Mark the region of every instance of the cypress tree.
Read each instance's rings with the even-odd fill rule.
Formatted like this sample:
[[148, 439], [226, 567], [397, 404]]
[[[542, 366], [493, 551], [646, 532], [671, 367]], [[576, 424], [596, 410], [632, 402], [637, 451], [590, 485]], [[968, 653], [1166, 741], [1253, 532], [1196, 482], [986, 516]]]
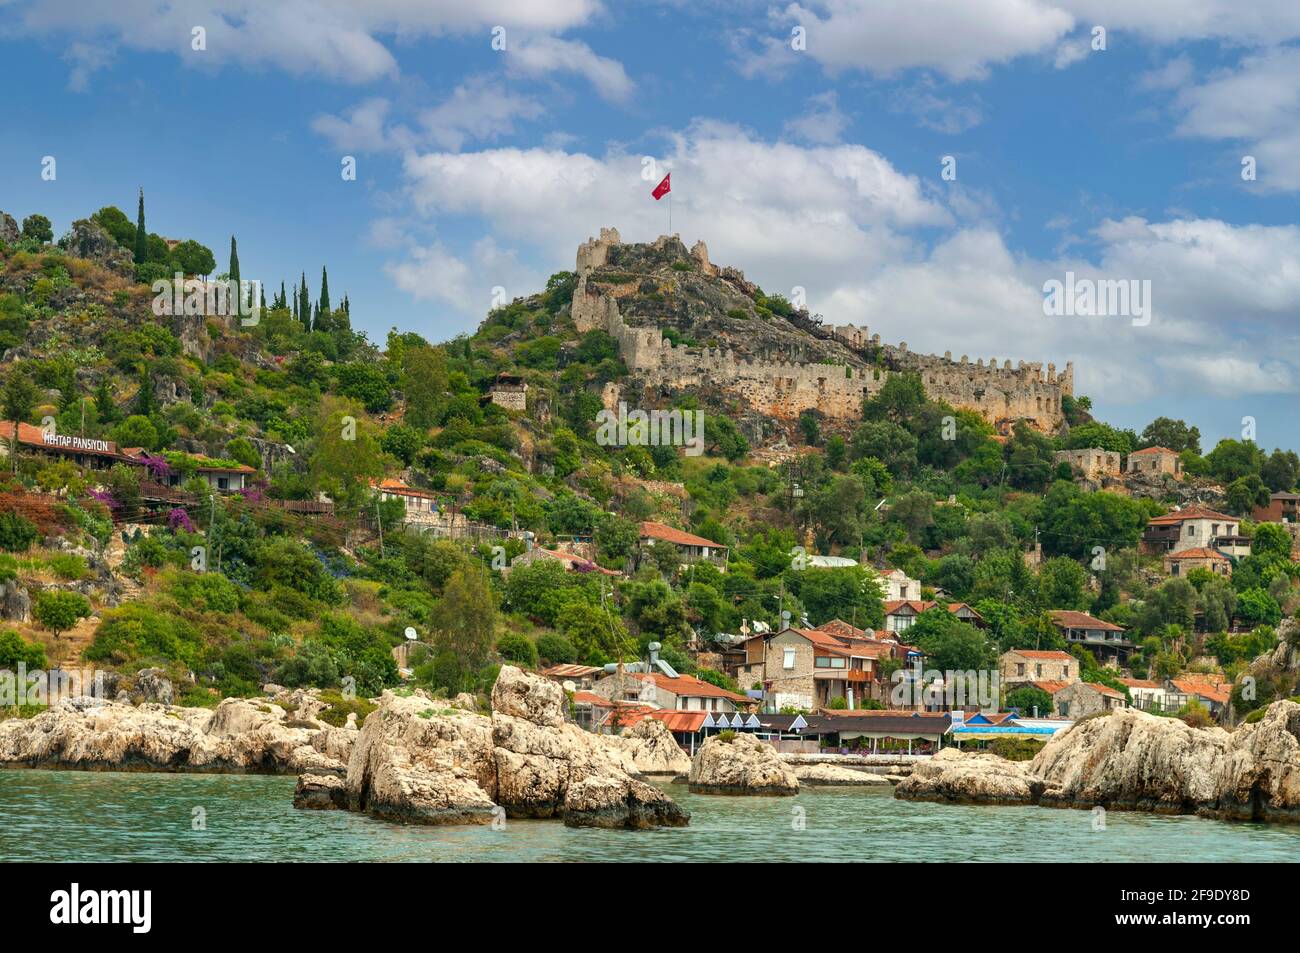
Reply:
[[110, 424], [116, 421], [117, 416], [108, 383], [108, 374], [101, 377], [97, 387], [94, 399], [98, 421], [102, 424]]
[[156, 409], [156, 405], [151, 378], [147, 364], [142, 363], [140, 367], [140, 382], [133, 413], [147, 417], [152, 416]]
[[326, 269], [322, 267], [322, 280], [319, 301], [319, 309], [322, 314], [330, 312], [330, 303], [328, 287], [328, 281]]
[[276, 303], [276, 307], [282, 309], [287, 308], [286, 288], [282, 279], [278, 298]]
[[231, 281], [235, 283], [237, 289], [240, 278], [240, 272], [236, 241], [235, 237], [232, 234], [231, 241], [228, 274]]
[[144, 208], [143, 193], [142, 187], [139, 191], [137, 221], [134, 248], [134, 260], [137, 265], [146, 262], [148, 247]]
[[305, 280], [305, 271], [301, 276], [301, 282], [298, 294], [300, 319], [303, 321], [307, 331], [311, 331], [315, 328], [311, 322], [311, 304]]

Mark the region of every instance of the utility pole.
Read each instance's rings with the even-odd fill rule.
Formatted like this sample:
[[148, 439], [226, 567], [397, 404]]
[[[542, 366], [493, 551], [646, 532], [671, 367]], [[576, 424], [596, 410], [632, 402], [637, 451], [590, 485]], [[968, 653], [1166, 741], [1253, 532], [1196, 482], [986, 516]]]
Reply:
[[378, 497], [376, 499], [376, 513], [378, 533], [381, 552], [381, 558], [385, 558], [385, 554], [382, 527], [382, 521], [380, 509], [380, 501]]

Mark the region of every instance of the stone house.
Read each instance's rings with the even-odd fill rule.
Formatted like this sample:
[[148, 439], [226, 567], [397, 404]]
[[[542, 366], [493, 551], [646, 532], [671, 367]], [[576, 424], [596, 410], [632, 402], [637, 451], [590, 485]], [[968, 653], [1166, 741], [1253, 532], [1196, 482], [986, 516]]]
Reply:
[[1054, 459], [1057, 463], [1066, 462], [1088, 480], [1099, 482], [1104, 478], [1120, 476], [1121, 470], [1121, 457], [1119, 453], [1099, 448], [1083, 448], [1055, 452]]
[[1192, 505], [1184, 508], [1176, 508], [1169, 513], [1149, 519], [1141, 541], [1141, 550], [1148, 554], [1160, 554], [1199, 548], [1211, 548], [1233, 557], [1250, 555], [1250, 539], [1240, 534], [1240, 522], [1238, 518], [1200, 505]]
[[1162, 447], [1156, 446], [1135, 451], [1129, 454], [1126, 463], [1126, 473], [1164, 473], [1181, 480], [1183, 474], [1182, 462], [1178, 452]]
[[1126, 700], [1123, 693], [1108, 686], [1080, 681], [1071, 684], [1056, 692], [1053, 697], [1056, 713], [1062, 717], [1077, 719], [1100, 712], [1120, 709], [1126, 707]]
[[905, 600], [920, 599], [922, 588], [920, 581], [910, 577], [900, 569], [892, 569], [878, 574], [883, 600], [887, 602]]
[[774, 634], [755, 635], [745, 642], [747, 660], [737, 673], [741, 686], [761, 685], [766, 705], [776, 710], [791, 707], [805, 710], [829, 708], [836, 699], [843, 699], [848, 708], [856, 708], [868, 700], [883, 701], [888, 693], [883, 677], [884, 660], [898, 657], [902, 647], [895, 642], [879, 639], [838, 620], [817, 629], [788, 628]]
[[522, 411], [526, 410], [528, 384], [518, 376], [502, 372], [498, 377], [489, 391], [490, 402], [511, 410]]
[[632, 702], [658, 709], [735, 712], [751, 702], [747, 697], [727, 690], [689, 675], [680, 675], [674, 678], [662, 673], [644, 673], [621, 670], [595, 681], [590, 690], [594, 694], [616, 702]]
[[401, 500], [405, 510], [404, 516], [405, 522], [413, 524], [429, 524], [435, 521], [438, 513], [438, 507], [435, 495], [431, 492], [414, 488], [395, 478], [388, 478], [378, 482], [372, 481], [372, 486], [384, 501], [395, 499]]
[[1058, 650], [1013, 649], [1001, 654], [999, 661], [1000, 681], [1009, 688], [1028, 682], [1055, 680], [1071, 683], [1079, 680], [1079, 660], [1070, 653]]
[[1165, 554], [1163, 561], [1166, 574], [1173, 576], [1185, 576], [1194, 569], [1205, 568], [1216, 574], [1228, 576], [1232, 573], [1232, 561], [1218, 550], [1202, 547], [1198, 547]]

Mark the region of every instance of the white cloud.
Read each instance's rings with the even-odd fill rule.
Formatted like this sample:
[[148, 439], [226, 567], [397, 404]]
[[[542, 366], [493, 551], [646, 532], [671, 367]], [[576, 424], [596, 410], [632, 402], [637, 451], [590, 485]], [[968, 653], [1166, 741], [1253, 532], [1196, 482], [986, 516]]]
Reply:
[[597, 55], [586, 43], [552, 37], [539, 37], [510, 44], [506, 52], [508, 69], [512, 74], [534, 78], [557, 73], [571, 73], [582, 76], [589, 81], [598, 95], [613, 102], [623, 102], [629, 98], [635, 87], [619, 61]]
[[[411, 38], [483, 31], [483, 46], [489, 45], [489, 28], [499, 25], [519, 33], [562, 31], [588, 22], [601, 8], [598, 0], [403, 0], [284, 0], [275, 3], [247, 0], [118, 0], [111, 4], [88, 4], [80, 0], [21, 0], [16, 5], [19, 30], [33, 35], [72, 35], [79, 40], [115, 43], [130, 49], [174, 53], [187, 63], [200, 67], [229, 63], [280, 69], [293, 74], [317, 74], [342, 82], [362, 83], [397, 74], [397, 61], [379, 37]], [[190, 48], [191, 29], [197, 25], [207, 30], [207, 50], [198, 53]]]
[[348, 150], [405, 152], [420, 147], [435, 146], [458, 151], [468, 141], [492, 141], [515, 132], [515, 120], [536, 119], [544, 113], [542, 105], [531, 97], [513, 92], [499, 82], [480, 76], [471, 78], [455, 88], [449, 97], [441, 103], [420, 113], [417, 129], [388, 121], [392, 103], [382, 98], [372, 98], [357, 105], [343, 117], [323, 113], [312, 120], [311, 129], [329, 140], [335, 148]]
[[475, 243], [466, 258], [458, 257], [440, 241], [427, 246], [412, 246], [405, 260], [385, 264], [385, 271], [397, 286], [418, 301], [439, 301], [464, 314], [483, 314], [493, 306], [495, 290], [501, 288], [507, 301], [539, 289], [543, 280], [539, 273], [520, 264], [513, 250], [502, 249], [492, 237], [485, 237]]
[[787, 121], [784, 126], [786, 134], [810, 143], [826, 145], [839, 142], [850, 121], [848, 117], [839, 109], [837, 93], [832, 90], [810, 97], [807, 102], [807, 107], [802, 114]]
[[1176, 98], [1174, 107], [1182, 113], [1178, 133], [1189, 137], [1238, 141], [1243, 153], [1253, 155], [1257, 161], [1257, 186], [1266, 191], [1300, 191], [1300, 85], [1295, 78], [1300, 75], [1300, 47], [1279, 47], [1246, 57], [1235, 69], [1218, 72], [1199, 85], [1183, 87]]
[[[991, 65], [1050, 50], [1074, 25], [1071, 15], [1042, 0], [987, 0], [977, 4], [962, 0], [809, 0], [808, 4], [790, 3], [776, 19], [786, 29], [779, 43], [789, 48], [788, 29], [797, 24], [807, 29], [807, 54], [830, 71], [859, 70], [887, 76], [913, 67], [934, 70], [953, 80], [983, 79]], [[770, 58], [776, 53], [769, 41], [760, 55]]]

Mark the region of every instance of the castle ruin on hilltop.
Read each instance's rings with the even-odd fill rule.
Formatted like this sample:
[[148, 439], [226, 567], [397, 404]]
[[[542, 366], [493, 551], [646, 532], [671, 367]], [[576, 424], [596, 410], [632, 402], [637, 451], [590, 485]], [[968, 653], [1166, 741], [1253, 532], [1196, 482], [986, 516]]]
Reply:
[[[738, 356], [732, 349], [674, 345], [658, 327], [630, 326], [620, 312], [619, 299], [638, 292], [635, 282], [597, 287], [587, 281], [597, 270], [614, 264], [619, 249], [660, 249], [677, 236], [662, 236], [649, 246], [624, 246], [616, 228], [601, 228], [599, 236], [579, 245], [576, 262], [577, 281], [570, 310], [579, 332], [603, 329], [616, 341], [628, 370], [653, 386], [687, 390], [715, 387], [734, 393], [762, 414], [790, 420], [812, 409], [831, 419], [859, 419], [863, 400], [879, 391], [890, 372], [918, 372], [929, 397], [977, 413], [1004, 432], [1013, 421], [1024, 419], [1043, 432], [1055, 431], [1063, 421], [1062, 397], [1073, 394], [1073, 363], [1058, 373], [1054, 364], [1003, 361], [954, 359], [948, 351], [942, 357], [911, 352], [904, 341], [896, 345], [881, 344], [880, 336], [852, 324], [826, 329], [802, 313], [792, 324], [834, 346], [838, 362], [775, 361]], [[689, 250], [696, 271], [727, 283], [736, 290], [752, 295], [754, 288], [737, 269], [713, 265], [701, 240]]]

